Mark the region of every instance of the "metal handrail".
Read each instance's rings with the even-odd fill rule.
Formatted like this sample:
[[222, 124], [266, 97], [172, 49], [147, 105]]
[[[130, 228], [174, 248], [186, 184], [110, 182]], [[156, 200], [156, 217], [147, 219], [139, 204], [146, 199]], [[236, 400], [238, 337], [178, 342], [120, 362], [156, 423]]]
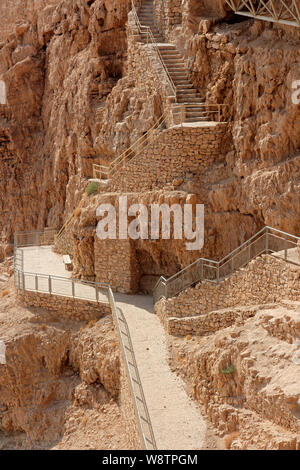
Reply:
[[140, 34], [147, 34], [147, 44], [151, 43], [154, 47], [158, 59], [165, 73], [170, 86], [173, 92], [173, 97], [175, 101], [176, 104], [177, 102], [177, 89], [173, 81], [165, 64], [154, 37], [150, 27], [142, 25], [139, 18], [135, 5], [133, 0], [132, 1], [132, 10], [136, 25]]
[[[59, 280], [72, 284], [72, 296], [66, 296], [72, 298], [79, 300], [93, 301], [93, 299], [89, 299], [75, 295], [74, 282], [83, 283], [95, 289], [95, 298], [98, 303], [104, 303], [99, 300], [98, 293], [98, 289], [106, 290], [107, 298], [117, 330], [122, 353], [124, 358], [127, 378], [130, 386], [130, 390], [135, 414], [137, 420], [138, 430], [142, 448], [146, 450], [156, 450], [157, 448], [152, 424], [144, 393], [136, 360], [129, 328], [125, 317], [122, 311], [117, 308], [113, 292], [109, 285], [102, 283], [96, 283], [89, 281], [73, 279], [45, 274], [24, 272], [23, 267], [23, 256], [21, 256], [21, 269], [18, 265], [18, 251], [23, 245], [18, 243], [18, 239], [22, 234], [25, 237], [35, 235], [31, 240], [37, 239], [39, 234], [44, 232], [20, 232], [15, 234], [14, 241], [14, 269], [15, 285], [17, 289], [46, 294], [51, 295], [64, 295], [50, 290], [54, 280]], [[25, 280], [26, 276], [34, 277], [36, 289], [27, 289]], [[38, 279], [48, 279], [48, 290], [38, 290]]]
[[108, 178], [109, 171], [109, 167], [102, 165], [97, 164], [93, 164], [93, 178], [96, 179], [104, 179], [101, 177], [105, 176]]
[[130, 159], [139, 155], [147, 148], [150, 143], [150, 140], [158, 129], [164, 124], [167, 118], [165, 115], [162, 115], [156, 122], [149, 131], [138, 139], [131, 147], [120, 156], [112, 162], [109, 172], [110, 176], [112, 175]]
[[56, 237], [56, 241], [60, 239], [62, 235], [70, 224], [74, 217], [74, 212], [73, 212], [70, 217], [69, 217], [65, 223], [61, 228], [57, 234]]
[[126, 368], [127, 377], [130, 384], [130, 388], [133, 400], [135, 404], [134, 410], [139, 428], [139, 432], [142, 438], [144, 444], [143, 448], [146, 450], [156, 450], [157, 446], [145, 397], [136, 360], [131, 337], [128, 325], [122, 310], [116, 307], [116, 305], [112, 290], [109, 287], [109, 296], [112, 313], [118, 333]]
[[[284, 252], [284, 259], [287, 260], [287, 251], [291, 246], [296, 247], [300, 239], [299, 237], [287, 233], [271, 227], [266, 226], [249, 239], [220, 260], [218, 261], [202, 258], [198, 259], [175, 274], [168, 278], [161, 276], [157, 282], [153, 290], [154, 301], [156, 302], [161, 298], [169, 298], [176, 295], [197, 282], [204, 281], [219, 283], [229, 275], [248, 264], [251, 260], [264, 253], [271, 254], [282, 251]], [[241, 260], [237, 259], [239, 255], [243, 255]], [[262, 244], [258, 248], [254, 245]], [[252, 254], [253, 246], [255, 249]], [[276, 243], [280, 245], [275, 247]], [[178, 281], [178, 285], [174, 284]]]
[[120, 161], [127, 157], [127, 154], [130, 154], [136, 150], [136, 146], [137, 148], [141, 145], [143, 145], [145, 139], [146, 140], [147, 140], [147, 136], [153, 135], [153, 133], [162, 123], [165, 119], [164, 115], [162, 115], [149, 130], [138, 139], [127, 149], [114, 160], [113, 161], [110, 166], [112, 168], [118, 165]]

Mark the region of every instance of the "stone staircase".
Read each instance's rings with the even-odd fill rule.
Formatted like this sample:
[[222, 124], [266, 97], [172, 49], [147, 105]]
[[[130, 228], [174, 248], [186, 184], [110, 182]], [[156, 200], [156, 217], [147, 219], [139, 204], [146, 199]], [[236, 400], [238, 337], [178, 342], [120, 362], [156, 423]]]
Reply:
[[[155, 23], [154, 14], [153, 0], [144, 0], [138, 14], [141, 25], [150, 28], [158, 47], [163, 61], [176, 88], [177, 103], [185, 106], [185, 122], [189, 122], [189, 123], [209, 120], [209, 113], [206, 112], [204, 106], [205, 100], [195, 88], [189, 78], [187, 69], [186, 69], [183, 57], [177, 49], [175, 45], [166, 43]], [[141, 34], [142, 41], [147, 43], [147, 32]]]

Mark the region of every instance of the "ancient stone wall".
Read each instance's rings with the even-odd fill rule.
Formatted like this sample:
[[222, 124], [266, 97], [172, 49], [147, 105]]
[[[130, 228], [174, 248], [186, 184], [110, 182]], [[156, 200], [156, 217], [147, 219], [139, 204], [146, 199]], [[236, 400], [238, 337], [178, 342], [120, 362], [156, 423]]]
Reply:
[[[277, 302], [283, 299], [300, 301], [300, 267], [268, 255], [264, 255], [251, 261], [247, 267], [238, 271], [217, 285], [212, 283], [206, 282], [199, 283], [195, 288], [190, 288], [171, 299], [161, 299], [155, 306], [156, 312], [160, 317], [165, 325], [169, 317], [182, 318], [205, 314], [214, 310], [238, 306], [249, 306]], [[198, 331], [205, 326], [206, 318], [198, 319], [188, 321], [183, 319], [181, 331], [179, 324], [175, 322], [172, 327], [176, 334], [185, 334], [187, 323], [190, 331]], [[214, 320], [211, 316], [207, 321]], [[214, 327], [212, 324], [212, 332]]]
[[25, 291], [18, 291], [18, 300], [24, 305], [30, 307], [37, 307], [56, 312], [58, 313], [60, 317], [77, 321], [87, 321], [102, 318], [104, 315], [112, 313], [109, 304], [103, 303], [90, 302], [85, 300], [75, 299], [61, 296]]
[[224, 138], [228, 126], [224, 123], [207, 123], [201, 127], [183, 126], [178, 126], [156, 133], [151, 142], [141, 153], [133, 158], [120, 170], [115, 173], [111, 179], [111, 191], [142, 191], [157, 188], [163, 188], [166, 184], [171, 182], [175, 179], [186, 177], [187, 173], [195, 174], [199, 174], [215, 163], [223, 159], [226, 148], [224, 144]]

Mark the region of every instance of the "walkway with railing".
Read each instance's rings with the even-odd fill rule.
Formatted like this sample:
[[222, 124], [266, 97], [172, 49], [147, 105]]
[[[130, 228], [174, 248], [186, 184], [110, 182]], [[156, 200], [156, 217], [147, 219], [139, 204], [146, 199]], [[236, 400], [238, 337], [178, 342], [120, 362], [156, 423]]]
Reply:
[[132, 145], [126, 150], [117, 157], [107, 166], [94, 164], [93, 167], [93, 178], [98, 179], [108, 179], [115, 175], [119, 171], [133, 158], [138, 156], [140, 154], [150, 145], [154, 138], [157, 132], [161, 131], [165, 126], [166, 120], [166, 116], [162, 115], [148, 131], [143, 135]]
[[271, 254], [287, 261], [294, 263], [300, 264], [297, 254], [297, 244], [300, 238], [295, 236], [270, 227], [264, 227], [263, 229], [222, 259], [218, 261], [202, 258], [200, 258], [168, 279], [161, 277], [155, 287], [153, 293], [155, 303], [161, 298], [168, 298], [173, 297], [187, 288], [201, 281], [207, 281], [217, 284], [233, 273], [246, 265], [253, 259], [263, 254]]
[[[136, 28], [141, 40], [151, 48], [145, 49], [144, 53], [154, 51], [159, 66], [159, 70], [163, 72], [165, 80], [169, 88], [169, 95], [173, 102], [173, 114], [177, 114], [176, 123], [179, 117], [181, 123], [193, 123], [202, 121], [215, 120], [218, 116], [221, 117], [221, 113], [212, 113], [213, 108], [206, 106], [204, 95], [197, 90], [190, 79], [188, 70], [183, 57], [175, 44], [165, 42], [157, 28], [155, 17], [154, 4], [154, 0], [146, 0], [135, 2], [132, 0], [132, 12]], [[176, 107], [181, 109], [179, 116]], [[157, 77], [161, 82], [161, 76]], [[211, 106], [218, 106], [216, 103]], [[219, 107], [219, 112], [223, 109]], [[159, 75], [157, 70], [154, 71]]]
[[300, 0], [226, 0], [226, 2], [229, 6], [236, 14], [270, 22], [273, 22], [286, 25], [300, 27]]
[[196, 450], [202, 447], [206, 433], [206, 425], [197, 406], [186, 394], [183, 382], [169, 369], [165, 332], [158, 318], [153, 312], [153, 304], [151, 296], [116, 294], [106, 285], [72, 279], [69, 273], [65, 272], [62, 257], [54, 253], [51, 246], [56, 238], [56, 230], [47, 230], [38, 232], [19, 233], [15, 235], [14, 265], [16, 287], [21, 290], [81, 299], [91, 302], [109, 302], [118, 334], [133, 402], [142, 449], [148, 450], [163, 449], [169, 450], [182, 449]]

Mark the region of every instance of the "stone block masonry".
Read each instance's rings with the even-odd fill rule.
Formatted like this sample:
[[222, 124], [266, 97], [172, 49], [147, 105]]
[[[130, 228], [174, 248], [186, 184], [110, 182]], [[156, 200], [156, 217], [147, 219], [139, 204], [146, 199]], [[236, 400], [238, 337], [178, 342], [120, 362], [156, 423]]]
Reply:
[[176, 126], [156, 133], [151, 143], [139, 154], [134, 157], [111, 177], [111, 191], [134, 192], [156, 189], [162, 189], [167, 184], [179, 178], [185, 178], [187, 174], [198, 174], [205, 171], [209, 167], [223, 159], [227, 149], [224, 140], [227, 129], [227, 123], [204, 123], [196, 127], [192, 126]]
[[60, 296], [19, 290], [17, 293], [17, 298], [22, 304], [28, 307], [35, 307], [40, 308], [57, 313], [59, 317], [66, 319], [78, 321], [85, 321], [96, 320], [108, 314], [111, 314], [111, 310], [109, 304], [92, 302], [84, 300], [71, 298]]
[[[182, 331], [176, 321], [172, 320], [173, 330], [177, 334], [185, 334], [187, 330], [187, 321], [185, 317], [192, 317], [209, 313], [215, 310], [241, 306], [261, 305], [279, 302], [283, 299], [294, 301], [300, 301], [300, 267], [269, 255], [264, 255], [251, 261], [247, 267], [240, 270], [233, 274], [218, 285], [207, 282], [201, 282], [194, 288], [190, 288], [182, 292], [176, 297], [168, 299], [161, 299], [154, 308], [166, 327], [171, 316], [183, 319], [182, 324]], [[189, 332], [198, 331], [206, 326], [201, 325], [202, 319], [188, 322]]]

